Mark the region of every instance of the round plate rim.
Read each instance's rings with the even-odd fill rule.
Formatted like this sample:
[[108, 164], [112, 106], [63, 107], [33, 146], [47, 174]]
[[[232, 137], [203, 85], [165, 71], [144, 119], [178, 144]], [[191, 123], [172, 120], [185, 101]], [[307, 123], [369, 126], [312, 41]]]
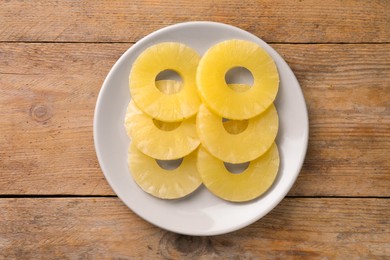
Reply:
[[[291, 69], [285, 61], [272, 47], [256, 36], [246, 31], [231, 25], [216, 22], [204, 21], [194, 21], [192, 22], [187, 22], [174, 24], [160, 29], [153, 32], [138, 41], [122, 54], [113, 66], [106, 77], [99, 92], [94, 113], [93, 126], [93, 133], [95, 149], [99, 164], [106, 179], [112, 189], [123, 203], [134, 212], [143, 219], [157, 226], [166, 230], [186, 235], [194, 235], [198, 236], [211, 235], [218, 235], [227, 233], [238, 230], [251, 224], [260, 219], [278, 205], [291, 189], [299, 174], [305, 158], [307, 150], [309, 138], [309, 121], [307, 107], [302, 90], [299, 83]], [[114, 72], [126, 59], [129, 54], [136, 48], [143, 45], [148, 39], [162, 33], [168, 33], [172, 30], [176, 30], [196, 25], [194, 26], [214, 26], [227, 28], [234, 31], [245, 34], [252, 37], [258, 41], [269, 47], [268, 52], [271, 51], [273, 55], [279, 58], [279, 62], [283, 62], [287, 69], [290, 70], [293, 82], [291, 83], [297, 85], [299, 94], [303, 100], [304, 110], [302, 115], [301, 115], [306, 123], [302, 130], [303, 134], [303, 150], [301, 150], [300, 158], [297, 169], [295, 170], [293, 178], [291, 178], [284, 191], [274, 200], [272, 204], [267, 205], [267, 209], [262, 213], [246, 221], [236, 225], [232, 225], [223, 229], [213, 230], [195, 230], [171, 227], [168, 227], [163, 224], [153, 221], [133, 209], [122, 195], [117, 192], [115, 181], [110, 175], [104, 161], [104, 157], [101, 155], [99, 140], [101, 134], [98, 129], [99, 119], [100, 121], [99, 115], [103, 109], [102, 105], [104, 97], [109, 89], [108, 84]]]

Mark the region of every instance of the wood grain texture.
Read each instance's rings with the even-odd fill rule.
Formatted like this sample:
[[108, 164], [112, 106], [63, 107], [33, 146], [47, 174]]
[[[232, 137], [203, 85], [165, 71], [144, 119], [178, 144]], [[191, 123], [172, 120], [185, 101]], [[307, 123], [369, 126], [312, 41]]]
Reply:
[[[123, 44], [4, 44], [0, 45], [0, 110], [4, 112], [0, 118], [0, 169], [0, 194], [57, 194], [108, 195], [113, 194], [102, 174], [96, 159], [92, 136], [93, 112], [97, 96], [104, 78], [117, 59], [131, 45]], [[390, 45], [385, 44], [353, 45], [303, 45], [275, 44], [276, 48], [291, 66], [301, 84], [308, 106], [310, 121], [310, 136], [308, 152], [302, 172], [289, 195], [314, 196], [390, 196]]]
[[359, 44], [361, 45], [273, 45], [282, 55], [294, 71], [303, 89], [309, 113], [310, 128], [308, 152], [302, 172], [290, 195], [305, 195], [309, 194], [322, 195], [336, 195], [373, 196], [377, 195], [390, 196], [390, 49], [390, 45]]
[[172, 24], [188, 21], [203, 21], [208, 20], [230, 24], [251, 32], [269, 42], [297, 42], [304, 43], [313, 42], [317, 43], [344, 42], [390, 42], [390, 2], [385, 0], [361, 1], [348, 0], [344, 1], [332, 0], [288, 0], [274, 1], [270, 0], [252, 1], [248, 0], [240, 1], [225, 0], [221, 1], [213, 1], [201, 0], [196, 2], [190, 1], [159, 1], [155, 0], [145, 1], [60, 1], [56, 0], [46, 1], [31, 1], [1, 0], [0, 5], [0, 41], [41, 41], [72, 42], [134, 42], [153, 31]]
[[0, 199], [0, 258], [13, 259], [40, 259], [48, 256], [52, 259], [129, 259], [137, 258], [160, 259], [251, 259], [255, 258], [282, 259], [295, 257], [309, 259], [358, 259], [362, 258], [369, 259], [390, 256], [390, 233], [390, 199], [300, 199], [294, 198], [286, 199], [265, 217], [246, 228], [229, 234], [210, 237], [196, 237], [180, 235], [164, 231], [142, 220], [128, 209], [116, 198], [76, 198], [34, 199]]
[[117, 48], [110, 44], [102, 46], [75, 45], [65, 44], [58, 45], [42, 44], [6, 44], [0, 46], [0, 108], [3, 112], [1, 117], [0, 162], [1, 173], [0, 178], [1, 193], [18, 194], [111, 194], [110, 189], [100, 170], [94, 149], [93, 136], [93, 114], [98, 93], [105, 77], [112, 65], [122, 52], [124, 46]]
[[[138, 1], [64, 1], [52, 0], [46, 1], [0, 0], [0, 259], [365, 259], [389, 259], [390, 253], [390, 0], [361, 1], [347, 0], [282, 0], [160, 1], [156, 0]], [[209, 237], [186, 236], [165, 231], [146, 222], [130, 210], [115, 196], [100, 197], [113, 194], [98, 165], [93, 144], [93, 115], [98, 92], [109, 70], [124, 51], [141, 38], [158, 29], [177, 23], [196, 20], [221, 22], [242, 28], [271, 43], [289, 64], [300, 82], [308, 107], [310, 122], [310, 140], [306, 159], [297, 181], [288, 195], [279, 205], [265, 217], [250, 226], [229, 234]], [[97, 197], [72, 197], [82, 195]]]

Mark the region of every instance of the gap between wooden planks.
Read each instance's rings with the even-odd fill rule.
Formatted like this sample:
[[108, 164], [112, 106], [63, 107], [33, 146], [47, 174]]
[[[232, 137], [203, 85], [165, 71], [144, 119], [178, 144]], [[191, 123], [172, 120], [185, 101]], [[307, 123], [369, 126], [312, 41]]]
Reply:
[[192, 1], [155, 1], [93, 1], [89, 0], [81, 1], [32, 1], [0, 0], [0, 41], [24, 41], [31, 42], [42, 41], [75, 42], [135, 42], [150, 33], [163, 27], [180, 22], [189, 21], [209, 20], [234, 25], [250, 32], [268, 42], [309, 43], [332, 43], [390, 42], [390, 20], [389, 16], [390, 2], [381, 0], [363, 1], [346, 0], [342, 1], [334, 0], [290, 0], [274, 1], [264, 0], [254, 1], [248, 0], [238, 1], [226, 0], [216, 1], [198, 0], [195, 5]]
[[[110, 68], [130, 44], [78, 44], [2, 43], [0, 49], [0, 107], [3, 113], [0, 119], [0, 163], [1, 167], [0, 182], [0, 194], [46, 194], [113, 195], [98, 165], [93, 144], [92, 121], [96, 99], [102, 83]], [[285, 58], [298, 78], [304, 93], [308, 107], [310, 122], [310, 137], [308, 151], [304, 166], [296, 184], [289, 195], [298, 196], [359, 196], [390, 197], [390, 185], [390, 94], [388, 88], [390, 81], [390, 44], [335, 45], [331, 44], [306, 45], [274, 44], [274, 48]]]
[[116, 198], [92, 198], [12, 199], [0, 199], [0, 258], [37, 259], [50, 255], [51, 258], [67, 258], [100, 259], [108, 257], [125, 259], [132, 258], [175, 259], [186, 257], [190, 259], [200, 258], [215, 259], [240, 257], [249, 258], [257, 257], [274, 258], [296, 257], [341, 259], [350, 258], [384, 258], [390, 255], [390, 218], [390, 199], [376, 199], [286, 198], [276, 208], [263, 218], [248, 227], [229, 234], [209, 237], [196, 237], [179, 235], [157, 228], [138, 217]]

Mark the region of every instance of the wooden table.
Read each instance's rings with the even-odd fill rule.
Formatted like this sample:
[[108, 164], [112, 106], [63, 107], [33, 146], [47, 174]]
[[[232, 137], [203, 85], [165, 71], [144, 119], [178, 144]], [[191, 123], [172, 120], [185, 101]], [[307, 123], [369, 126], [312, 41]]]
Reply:
[[[119, 259], [142, 258], [148, 259], [181, 258], [270, 258], [369, 259], [390, 258], [390, 2], [385, 0], [361, 1], [346, 0], [216, 1], [32, 1], [0, 0], [0, 259], [89, 259], [112, 258]], [[144, 221], [127, 208], [110, 189], [98, 165], [93, 144], [93, 116], [96, 99], [105, 76], [120, 55], [139, 39], [157, 29], [180, 21], [208, 20], [227, 23], [251, 32], [272, 45], [288, 62], [301, 84], [308, 106], [310, 121], [310, 137], [307, 157], [297, 182], [286, 198], [267, 216], [246, 228], [229, 234], [210, 237], [192, 237], [167, 232]]]

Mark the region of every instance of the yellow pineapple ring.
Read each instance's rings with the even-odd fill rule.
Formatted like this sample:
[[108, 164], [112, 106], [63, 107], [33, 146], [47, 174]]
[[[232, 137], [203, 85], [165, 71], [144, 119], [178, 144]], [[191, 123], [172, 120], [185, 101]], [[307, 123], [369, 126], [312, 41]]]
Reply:
[[248, 168], [241, 173], [233, 174], [226, 169], [224, 162], [211, 155], [208, 151], [201, 146], [199, 149], [198, 154], [197, 167], [202, 180], [207, 189], [215, 195], [225, 200], [237, 202], [249, 201], [259, 196], [268, 190], [271, 186], [276, 178], [279, 167], [279, 155], [277, 147], [275, 143], [273, 143], [269, 150], [260, 157], [250, 162]]
[[200, 141], [197, 135], [196, 126], [196, 120], [195, 116], [180, 122], [173, 122], [169, 123], [155, 120], [149, 116], [145, 114], [137, 107], [133, 101], [130, 101], [127, 110], [125, 118], [125, 126], [127, 133], [137, 148], [145, 154], [151, 157], [161, 160], [171, 160], [181, 158], [195, 150], [199, 146]]
[[175, 170], [166, 170], [160, 167], [154, 158], [149, 157], [138, 150], [132, 143], [129, 148], [128, 165], [134, 180], [142, 190], [156, 197], [164, 199], [174, 199], [183, 197], [193, 192], [200, 186], [202, 182], [198, 173], [196, 165], [196, 151], [184, 157], [181, 164]]
[[[211, 47], [200, 60], [197, 72], [197, 82], [200, 95], [209, 108], [215, 113], [223, 117], [238, 120], [249, 119], [261, 113], [271, 105], [276, 97], [279, 85], [279, 77], [276, 65], [270, 55], [258, 45], [249, 41], [239, 40], [229, 40], [217, 44]], [[253, 86], [245, 91], [237, 91], [229, 87], [225, 80], [225, 76], [228, 71], [236, 67], [243, 67], [247, 69], [252, 73], [254, 80]]]
[[[172, 42], [165, 42], [151, 46], [141, 53], [134, 62], [129, 77], [129, 86], [132, 98], [136, 104], [143, 112], [156, 119], [168, 122], [180, 121], [196, 114], [200, 103], [196, 85], [196, 73], [197, 67], [200, 57], [197, 52], [184, 44]], [[159, 90], [156, 85], [156, 78], [159, 73], [166, 70], [171, 70], [177, 72], [183, 81], [181, 90], [173, 94], [166, 94]]]
[[229, 131], [224, 128], [223, 118], [213, 113], [203, 104], [199, 108], [196, 125], [199, 138], [202, 144], [212, 155], [225, 162], [234, 163], [241, 163], [250, 161], [260, 156], [269, 149], [276, 137], [278, 129], [278, 115], [275, 107], [272, 103], [269, 108], [259, 115], [253, 118], [249, 119], [245, 130], [242, 129], [242, 122], [238, 122], [239, 126], [235, 129], [231, 126], [226, 127]]

